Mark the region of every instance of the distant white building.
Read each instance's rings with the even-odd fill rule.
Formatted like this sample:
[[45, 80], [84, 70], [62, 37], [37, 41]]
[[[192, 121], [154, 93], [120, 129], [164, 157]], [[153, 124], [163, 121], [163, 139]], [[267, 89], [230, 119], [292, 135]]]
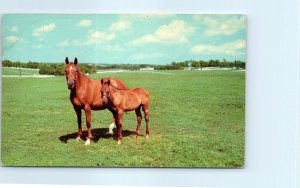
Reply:
[[150, 71], [154, 70], [154, 67], [147, 67], [143, 68], [140, 68], [141, 71]]
[[193, 70], [195, 68], [193, 67], [183, 67], [184, 70]]

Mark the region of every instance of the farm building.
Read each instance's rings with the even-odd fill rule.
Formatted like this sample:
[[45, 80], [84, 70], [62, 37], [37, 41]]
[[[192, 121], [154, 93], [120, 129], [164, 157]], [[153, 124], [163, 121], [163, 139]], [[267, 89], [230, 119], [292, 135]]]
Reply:
[[143, 68], [140, 68], [141, 71], [150, 71], [154, 70], [154, 67], [147, 67]]

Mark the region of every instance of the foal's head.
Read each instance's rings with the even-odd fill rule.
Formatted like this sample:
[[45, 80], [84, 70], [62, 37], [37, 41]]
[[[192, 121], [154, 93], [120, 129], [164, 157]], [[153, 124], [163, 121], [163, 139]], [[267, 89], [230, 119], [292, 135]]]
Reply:
[[74, 62], [69, 62], [68, 58], [67, 56], [65, 60], [66, 66], [65, 70], [66, 76], [66, 77], [68, 88], [69, 89], [71, 90], [75, 88], [75, 83], [78, 78], [78, 74], [79, 70], [77, 66], [76, 66], [78, 62], [77, 58], [75, 58]]
[[102, 101], [105, 106], [108, 102], [110, 95], [110, 90], [109, 88], [110, 84], [110, 80], [107, 78], [103, 78], [105, 79], [101, 79], [101, 87], [100, 92], [101, 90]]

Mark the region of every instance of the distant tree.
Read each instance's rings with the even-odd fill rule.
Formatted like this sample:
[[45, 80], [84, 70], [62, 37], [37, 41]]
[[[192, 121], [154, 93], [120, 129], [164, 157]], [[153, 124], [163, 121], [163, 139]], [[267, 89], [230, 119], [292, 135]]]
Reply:
[[2, 62], [2, 66], [5, 67], [12, 67], [13, 66], [13, 62], [12, 62], [9, 60], [3, 60]]
[[210, 67], [215, 67], [216, 65], [215, 61], [213, 60], [209, 60], [208, 65]]
[[65, 73], [64, 69], [65, 71], [65, 65], [63, 64], [58, 64], [56, 67], [54, 73], [55, 71], [55, 75], [64, 75]]
[[200, 62], [196, 61], [193, 61], [191, 64], [192, 67], [200, 67]]

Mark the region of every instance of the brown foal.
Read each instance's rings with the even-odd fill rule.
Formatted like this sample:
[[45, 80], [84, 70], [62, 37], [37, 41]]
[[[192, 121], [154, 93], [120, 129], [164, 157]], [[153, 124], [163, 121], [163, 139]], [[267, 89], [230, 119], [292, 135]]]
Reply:
[[146, 126], [146, 139], [150, 138], [149, 137], [149, 101], [150, 97], [148, 91], [142, 88], [136, 88], [128, 90], [121, 90], [117, 89], [111, 85], [113, 81], [109, 78], [104, 78], [106, 79], [101, 79], [101, 86], [102, 84], [101, 91], [102, 101], [112, 113], [114, 117], [117, 127], [117, 140], [120, 145], [122, 138], [122, 129], [123, 113], [129, 111], [135, 111], [137, 118], [137, 123], [136, 130], [133, 136], [136, 138], [140, 133], [140, 127], [142, 119], [142, 115], [140, 109], [144, 111]]

